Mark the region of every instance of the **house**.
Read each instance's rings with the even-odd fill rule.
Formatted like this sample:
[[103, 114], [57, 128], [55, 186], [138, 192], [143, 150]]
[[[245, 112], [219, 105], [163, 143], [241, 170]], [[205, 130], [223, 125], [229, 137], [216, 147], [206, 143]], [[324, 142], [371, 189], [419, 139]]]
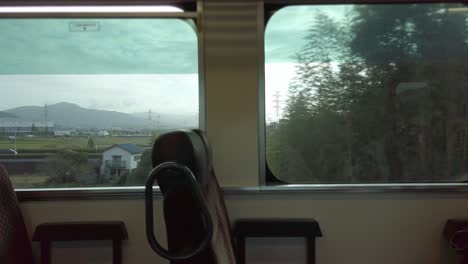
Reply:
[[142, 154], [144, 150], [141, 148], [133, 144], [116, 144], [105, 150], [102, 155], [101, 174], [103, 176], [111, 176], [115, 175], [118, 176], [124, 173], [130, 173], [133, 169], [137, 168], [139, 162]]
[[59, 137], [68, 137], [75, 133], [75, 131], [71, 130], [58, 130], [54, 131], [54, 136]]
[[110, 136], [110, 133], [106, 131], [100, 131], [96, 134], [101, 137], [107, 136]]

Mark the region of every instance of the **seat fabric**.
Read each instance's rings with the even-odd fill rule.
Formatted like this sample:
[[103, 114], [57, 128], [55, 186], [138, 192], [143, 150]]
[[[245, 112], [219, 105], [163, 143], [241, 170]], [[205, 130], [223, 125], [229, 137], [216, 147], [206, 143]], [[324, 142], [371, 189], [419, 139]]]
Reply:
[[[199, 254], [189, 259], [172, 263], [193, 264], [236, 264], [230, 223], [226, 208], [222, 191], [217, 181], [212, 165], [211, 150], [206, 134], [199, 130], [178, 130], [161, 135], [154, 143], [152, 157], [154, 166], [170, 161], [175, 161], [188, 167], [194, 174], [206, 200], [213, 224], [213, 234], [210, 246]], [[187, 252], [197, 246], [204, 237], [204, 231], [202, 218], [190, 190], [182, 189], [170, 192], [164, 198], [164, 211], [168, 248], [172, 252]], [[165, 188], [165, 181], [158, 182], [161, 189]]]
[[15, 192], [7, 172], [5, 168], [0, 163], [0, 263], [17, 264], [33, 264], [33, 258], [31, 244], [26, 229]]

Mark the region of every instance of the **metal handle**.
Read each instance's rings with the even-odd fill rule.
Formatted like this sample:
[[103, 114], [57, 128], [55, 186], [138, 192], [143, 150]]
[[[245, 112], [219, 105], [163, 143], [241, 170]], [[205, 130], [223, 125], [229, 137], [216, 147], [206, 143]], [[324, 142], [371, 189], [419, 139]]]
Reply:
[[[198, 185], [194, 175], [190, 169], [185, 166], [175, 162], [165, 162], [155, 167], [150, 173], [146, 182], [145, 189], [145, 201], [146, 223], [146, 232], [148, 241], [152, 249], [160, 256], [171, 261], [179, 261], [188, 259], [198, 254], [209, 246], [212, 238], [213, 230], [213, 224], [208, 210], [206, 201]], [[193, 195], [202, 214], [206, 231], [205, 236], [198, 247], [194, 248], [191, 252], [178, 254], [170, 252], [159, 244], [154, 235], [153, 216], [153, 185], [158, 176], [158, 174], [167, 169], [170, 169], [181, 172], [184, 177], [184, 183], [188, 184]], [[169, 190], [161, 190], [162, 191], [171, 191]], [[177, 187], [177, 183], [173, 186]]]

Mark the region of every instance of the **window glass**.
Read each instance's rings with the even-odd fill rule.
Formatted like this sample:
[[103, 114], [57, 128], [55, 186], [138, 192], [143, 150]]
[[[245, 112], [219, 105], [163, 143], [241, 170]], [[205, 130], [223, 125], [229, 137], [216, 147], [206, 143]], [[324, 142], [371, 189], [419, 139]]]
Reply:
[[85, 187], [143, 185], [151, 166], [150, 151], [152, 142], [159, 133], [178, 128], [197, 128], [199, 111], [197, 35], [190, 21], [174, 19], [0, 19], [0, 163], [6, 167], [16, 188]]
[[292, 183], [393, 183], [426, 182], [461, 182], [468, 179], [468, 7], [461, 4], [440, 4], [318, 5], [310, 6], [291, 6], [281, 9], [274, 14], [268, 23], [265, 34], [266, 157], [269, 168], [276, 178]]

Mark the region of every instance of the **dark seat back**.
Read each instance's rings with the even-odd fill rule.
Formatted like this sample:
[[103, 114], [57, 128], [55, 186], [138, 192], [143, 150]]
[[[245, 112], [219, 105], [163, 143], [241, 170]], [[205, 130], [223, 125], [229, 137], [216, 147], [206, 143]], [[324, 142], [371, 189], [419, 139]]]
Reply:
[[[161, 135], [155, 142], [153, 148], [153, 166], [157, 166], [165, 162], [175, 161], [187, 167], [192, 171], [205, 198], [213, 224], [213, 234], [210, 245], [200, 253], [189, 259], [176, 262], [186, 264], [235, 264], [235, 258], [229, 220], [222, 192], [216, 179], [212, 165], [210, 145], [206, 136], [201, 130], [178, 130]], [[189, 251], [198, 245], [203, 238], [206, 231], [197, 205], [190, 190], [182, 189], [164, 196], [164, 214], [169, 252], [180, 252]], [[162, 190], [170, 184], [163, 179], [157, 183]]]
[[0, 163], [0, 263], [17, 264], [33, 264], [33, 258], [31, 245], [19, 206], [19, 204], [9, 177], [5, 168]]

